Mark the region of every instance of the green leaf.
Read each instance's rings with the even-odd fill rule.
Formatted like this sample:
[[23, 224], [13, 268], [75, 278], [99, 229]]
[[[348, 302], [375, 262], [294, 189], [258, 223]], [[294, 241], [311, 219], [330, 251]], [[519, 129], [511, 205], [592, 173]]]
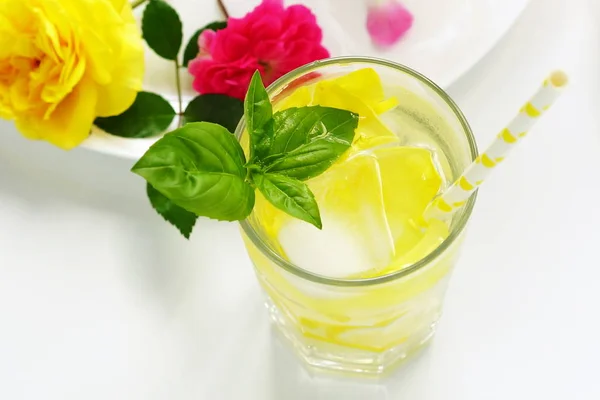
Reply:
[[284, 175], [301, 180], [309, 179], [322, 173], [334, 163], [351, 146], [358, 123], [358, 115], [346, 110], [318, 106], [310, 107], [292, 108], [276, 113], [273, 118], [274, 122], [274, 132], [272, 138], [264, 149], [264, 158], [260, 159], [265, 171]]
[[217, 21], [208, 24], [194, 33], [194, 34], [190, 39], [184, 51], [183, 60], [183, 66], [187, 67], [190, 61], [197, 57], [199, 50], [198, 39], [201, 33], [205, 30], [210, 30], [217, 31], [223, 29], [227, 27], [227, 21]]
[[147, 194], [153, 208], [168, 222], [176, 227], [187, 240], [191, 233], [197, 219], [196, 215], [178, 206], [165, 196], [155, 189], [149, 184], [147, 184]]
[[131, 138], [142, 138], [157, 135], [163, 132], [168, 128], [176, 114], [172, 106], [163, 98], [157, 94], [146, 92], [139, 92], [134, 102], [131, 107], [121, 114], [113, 117], [101, 117], [96, 119], [94, 124], [105, 131], [111, 134], [122, 137]]
[[320, 229], [323, 229], [318, 206], [313, 194], [307, 185], [299, 180], [276, 174], [268, 174], [253, 174], [253, 179], [257, 187], [267, 200], [279, 209], [292, 216], [310, 223]]
[[216, 123], [223, 126], [233, 133], [235, 130], [243, 114], [244, 110], [243, 103], [239, 99], [220, 94], [206, 94], [195, 97], [188, 105], [184, 113], [185, 122], [199, 122], [203, 121]]
[[230, 221], [244, 219], [249, 215], [254, 205], [254, 190], [246, 181], [245, 157], [241, 147], [233, 135], [220, 125], [206, 122], [194, 122], [167, 134], [155, 143], [133, 167], [132, 171], [146, 179], [153, 187], [177, 205], [199, 216], [204, 216], [215, 219]]
[[257, 147], [259, 143], [263, 143], [263, 146], [268, 146], [269, 138], [272, 137], [273, 122], [272, 117], [272, 106], [265, 88], [262, 82], [258, 69], [254, 74], [251, 81], [245, 98], [244, 107], [244, 114], [246, 123], [246, 127], [250, 136], [250, 159], [253, 160], [254, 156], [262, 153], [261, 149]]
[[176, 11], [168, 4], [162, 0], [150, 0], [144, 11], [142, 21], [142, 29], [143, 37], [151, 49], [158, 55], [163, 58], [170, 60], [176, 60], [182, 43], [182, 23]]

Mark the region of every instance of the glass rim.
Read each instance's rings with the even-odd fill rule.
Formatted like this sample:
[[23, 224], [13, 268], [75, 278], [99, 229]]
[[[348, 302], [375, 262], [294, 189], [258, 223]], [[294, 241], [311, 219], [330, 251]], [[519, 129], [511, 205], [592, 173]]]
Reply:
[[[400, 270], [382, 276], [360, 279], [350, 279], [334, 278], [310, 272], [285, 259], [273, 249], [265, 243], [246, 218], [239, 222], [244, 232], [258, 249], [262, 253], [281, 268], [301, 278], [318, 283], [333, 286], [355, 287], [360, 286], [370, 286], [396, 280], [418, 271], [442, 255], [456, 240], [464, 230], [473, 210], [477, 195], [475, 192], [468, 200], [464, 207], [464, 211], [460, 215], [455, 227], [446, 239], [425, 257]], [[294, 77], [328, 65], [359, 63], [375, 64], [399, 70], [422, 82], [436, 93], [449, 107], [462, 126], [463, 132], [467, 139], [472, 161], [478, 156], [478, 151], [474, 136], [470, 126], [461, 110], [448, 94], [430, 79], [418, 72], [401, 64], [379, 58], [367, 57], [344, 56], [330, 58], [313, 62], [300, 67], [280, 77], [266, 89], [270, 96]], [[239, 141], [245, 128], [245, 121], [243, 117], [236, 129], [235, 136]]]

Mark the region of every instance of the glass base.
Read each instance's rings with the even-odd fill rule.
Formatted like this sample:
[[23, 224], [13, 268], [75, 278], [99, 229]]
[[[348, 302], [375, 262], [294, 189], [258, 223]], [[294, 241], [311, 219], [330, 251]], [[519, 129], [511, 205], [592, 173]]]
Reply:
[[434, 335], [437, 320], [420, 332], [411, 335], [411, 339], [401, 344], [381, 352], [375, 352], [346, 347], [309, 338], [302, 335], [285, 315], [273, 303], [267, 295], [265, 303], [274, 324], [284, 339], [290, 343], [297, 356], [308, 366], [320, 370], [345, 374], [378, 377], [383, 377], [392, 371], [405, 361], [418, 353], [428, 345]]

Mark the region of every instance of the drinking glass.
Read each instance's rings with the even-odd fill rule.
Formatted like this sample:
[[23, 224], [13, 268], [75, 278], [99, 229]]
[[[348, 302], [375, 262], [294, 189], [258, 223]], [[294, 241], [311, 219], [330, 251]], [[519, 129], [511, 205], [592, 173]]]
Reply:
[[[290, 262], [277, 248], [261, 228], [261, 220], [254, 214], [241, 223], [242, 235], [259, 282], [266, 295], [266, 302], [272, 321], [300, 358], [309, 365], [317, 368], [369, 375], [378, 375], [386, 372], [426, 345], [432, 337], [442, 309], [444, 294], [476, 199], [473, 195], [449, 223], [449, 236], [427, 255], [406, 267], [388, 274], [364, 279], [339, 279], [313, 273]], [[426, 147], [434, 151], [445, 176], [446, 184], [450, 184], [478, 154], [474, 138], [468, 123], [458, 107], [446, 93], [429, 79], [405, 66], [379, 59], [343, 57], [319, 61], [299, 68], [280, 78], [266, 89], [275, 105], [300, 86], [339, 76], [364, 68], [372, 68], [380, 75], [386, 96], [396, 96], [400, 105], [384, 120], [391, 130], [403, 134], [403, 145]], [[235, 132], [241, 143], [247, 147], [248, 138], [243, 119]], [[414, 133], [402, 131], [407, 124], [418, 129], [413, 129]]]

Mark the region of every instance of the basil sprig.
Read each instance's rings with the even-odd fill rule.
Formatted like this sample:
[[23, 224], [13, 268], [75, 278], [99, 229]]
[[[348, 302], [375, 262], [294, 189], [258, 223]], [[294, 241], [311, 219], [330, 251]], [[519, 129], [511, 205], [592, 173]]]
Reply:
[[244, 104], [244, 115], [250, 140], [248, 161], [241, 146], [232, 134], [223, 126], [206, 122], [192, 122], [167, 134], [155, 143], [133, 167], [132, 171], [146, 179], [148, 184], [173, 204], [189, 212], [190, 219], [199, 216], [228, 221], [245, 219], [252, 211], [255, 201], [255, 187], [274, 206], [290, 215], [322, 228], [318, 205], [313, 194], [303, 181], [319, 175], [329, 168], [351, 145], [358, 123], [358, 115], [346, 110], [318, 106], [296, 107], [273, 113], [273, 108], [258, 72], [253, 75]]

